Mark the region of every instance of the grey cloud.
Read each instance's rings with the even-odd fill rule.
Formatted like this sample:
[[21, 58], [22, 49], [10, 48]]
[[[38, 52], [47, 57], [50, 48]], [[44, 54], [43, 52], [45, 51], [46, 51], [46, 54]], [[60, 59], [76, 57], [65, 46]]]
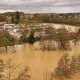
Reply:
[[[8, 10], [20, 10], [26, 12], [68, 12], [72, 11], [73, 12], [78, 11], [79, 13], [80, 5], [80, 0], [75, 0], [77, 1], [73, 0], [0, 0], [1, 1], [0, 4], [0, 10], [5, 10], [3, 11]], [[77, 7], [77, 11], [76, 9]]]

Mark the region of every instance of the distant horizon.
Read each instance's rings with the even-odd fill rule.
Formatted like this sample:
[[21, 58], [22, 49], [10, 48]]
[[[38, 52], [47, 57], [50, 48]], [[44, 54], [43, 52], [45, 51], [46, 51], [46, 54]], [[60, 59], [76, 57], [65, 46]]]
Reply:
[[80, 0], [0, 0], [1, 1], [0, 4], [0, 13], [9, 12], [18, 11], [16, 10], [26, 13], [79, 13], [80, 11]]
[[10, 13], [13, 12], [18, 12], [16, 11], [21, 12], [22, 12], [26, 14], [63, 14], [74, 13], [72, 14], [76, 13], [80, 13], [80, 12], [27, 12], [16, 10], [14, 11], [0, 11], [1, 14], [2, 12], [2, 14], [10, 12]]

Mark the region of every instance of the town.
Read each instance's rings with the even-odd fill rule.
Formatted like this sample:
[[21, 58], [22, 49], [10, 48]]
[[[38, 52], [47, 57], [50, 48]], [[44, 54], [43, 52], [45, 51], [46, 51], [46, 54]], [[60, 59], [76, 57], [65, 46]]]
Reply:
[[[39, 44], [39, 49], [44, 50], [52, 50], [63, 49], [67, 49], [71, 50], [72, 43], [73, 44], [80, 44], [80, 29], [79, 25], [76, 25], [76, 23], [80, 24], [79, 21], [79, 13], [67, 14], [25, 14], [21, 12], [16, 11], [18, 12], [16, 12], [0, 14], [1, 18], [0, 19], [0, 43], [1, 41], [0, 45], [1, 47], [5, 47], [7, 51], [7, 46], [10, 46], [18, 44], [28, 43], [33, 44], [38, 41], [40, 45]], [[64, 20], [63, 22], [64, 18], [66, 18], [65, 22]], [[51, 19], [53, 20], [50, 20]]]

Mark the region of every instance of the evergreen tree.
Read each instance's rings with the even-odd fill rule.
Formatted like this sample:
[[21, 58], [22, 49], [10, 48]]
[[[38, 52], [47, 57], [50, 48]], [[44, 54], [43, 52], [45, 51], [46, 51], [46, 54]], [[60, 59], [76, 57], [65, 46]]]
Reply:
[[31, 45], [32, 44], [35, 42], [34, 32], [32, 30], [29, 36], [28, 41]]
[[18, 11], [17, 10], [15, 17], [15, 23], [18, 24], [19, 24], [20, 19], [20, 15]]

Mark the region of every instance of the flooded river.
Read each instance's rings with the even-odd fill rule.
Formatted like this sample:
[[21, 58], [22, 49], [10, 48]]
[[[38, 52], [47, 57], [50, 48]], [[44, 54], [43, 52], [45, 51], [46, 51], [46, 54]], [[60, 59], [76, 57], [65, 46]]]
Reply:
[[74, 45], [73, 50], [69, 51], [63, 51], [59, 50], [55, 51], [48, 51], [36, 50], [36, 48], [37, 46], [26, 44], [22, 45], [18, 45], [14, 47], [16, 50], [17, 51], [13, 53], [9, 52], [6, 52], [8, 53], [2, 52], [0, 55], [0, 59], [4, 59], [5, 61], [9, 59], [10, 59], [14, 62], [16, 62], [16, 64], [21, 64], [23, 66], [28, 66], [29, 68], [29, 74], [31, 75], [31, 79], [29, 80], [51, 80], [49, 78], [51, 77], [47, 76], [47, 77], [45, 76], [54, 71], [55, 67], [56, 67], [59, 60], [65, 53], [69, 53], [71, 55], [75, 54], [75, 55], [79, 53], [80, 53], [80, 47], [79, 46], [75, 46]]

